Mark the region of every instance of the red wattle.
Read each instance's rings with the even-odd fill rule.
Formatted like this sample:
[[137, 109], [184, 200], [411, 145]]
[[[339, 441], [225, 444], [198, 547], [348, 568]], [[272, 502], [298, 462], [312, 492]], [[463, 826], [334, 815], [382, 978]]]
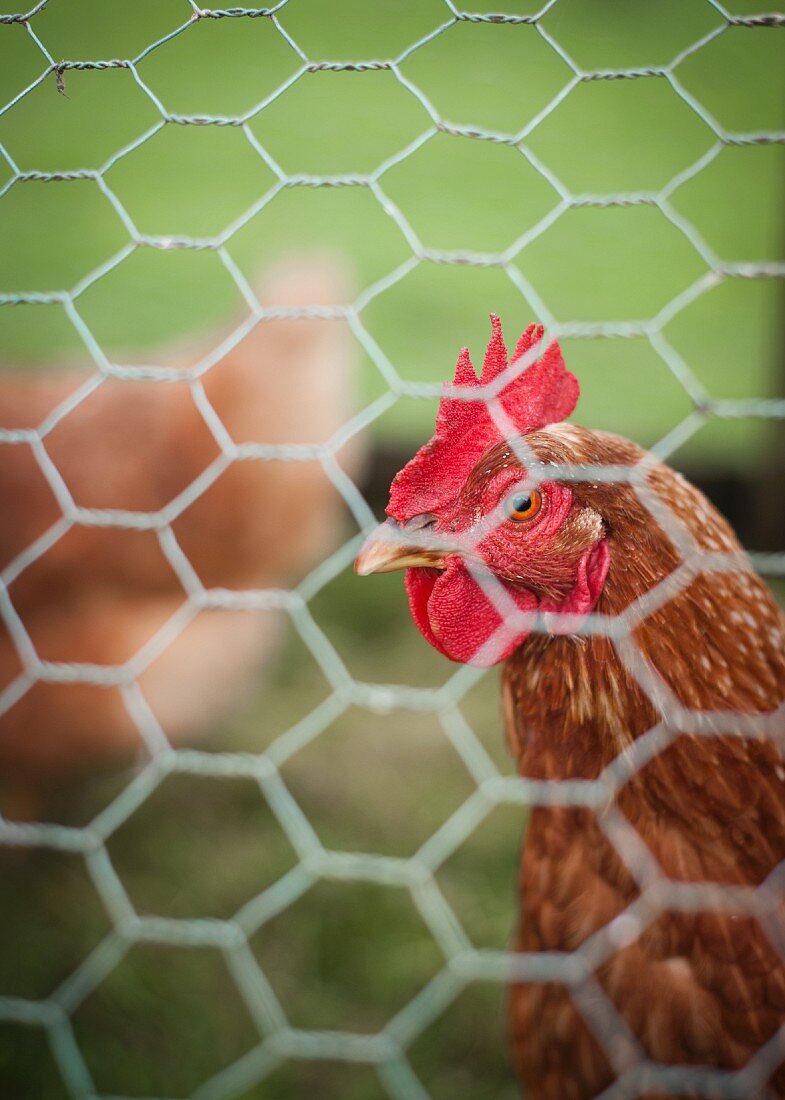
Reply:
[[[454, 661], [482, 667], [489, 667], [507, 659], [528, 635], [531, 629], [524, 626], [503, 626], [504, 618], [458, 556], [448, 558], [447, 568], [440, 572], [433, 569], [417, 568], [407, 570], [405, 580], [411, 613], [416, 625], [429, 643], [445, 656]], [[491, 579], [521, 612], [554, 612], [560, 615], [582, 617], [593, 610], [602, 591], [609, 565], [610, 553], [606, 539], [586, 550], [579, 562], [575, 584], [568, 596], [560, 601], [541, 600], [530, 590], [513, 586], [496, 578]], [[548, 624], [552, 633], [570, 633], [577, 629], [577, 623], [568, 621]]]
[[[447, 568], [440, 573], [424, 569], [407, 570], [406, 585], [411, 612], [417, 626], [429, 643], [451, 660], [481, 667], [489, 667], [505, 659], [519, 646], [530, 631], [524, 628], [506, 628], [502, 617], [460, 558], [448, 558]], [[503, 582], [495, 580], [520, 611], [537, 612], [538, 598], [527, 589], [517, 589]]]
[[430, 626], [428, 615], [428, 602], [431, 596], [439, 574], [437, 570], [424, 568], [411, 568], [406, 570], [404, 580], [411, 614], [415, 624], [426, 639], [432, 646], [444, 654], [444, 650], [439, 643]]

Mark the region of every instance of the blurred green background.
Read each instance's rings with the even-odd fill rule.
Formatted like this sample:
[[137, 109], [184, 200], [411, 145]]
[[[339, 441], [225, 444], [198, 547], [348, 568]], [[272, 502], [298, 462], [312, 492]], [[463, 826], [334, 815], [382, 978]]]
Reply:
[[[558, 322], [648, 320], [709, 270], [686, 236], [651, 206], [571, 209], [515, 256], [513, 264]], [[718, 139], [662, 78], [582, 82], [532, 130], [525, 143], [531, 154], [573, 194], [658, 191], [710, 150]], [[512, 246], [557, 206], [560, 196], [517, 148], [439, 133], [382, 175], [379, 185], [426, 248], [497, 253]], [[431, 128], [423, 104], [389, 72], [307, 72], [249, 122], [249, 130], [288, 175], [370, 173]], [[105, 180], [142, 234], [213, 236], [235, 223], [274, 185], [275, 176], [238, 127], [166, 125], [107, 171]], [[568, 65], [532, 26], [460, 23], [412, 53], [400, 69], [449, 123], [515, 134], [538, 116], [571, 79]], [[363, 324], [402, 377], [441, 381], [464, 342], [480, 355], [492, 309], [515, 331], [540, 312], [501, 269], [422, 263], [362, 310]], [[140, 250], [79, 297], [79, 311], [105, 352], [136, 362], [157, 345], [245, 311], [237, 289], [213, 252]], [[64, 73], [65, 95], [58, 95], [53, 73], [0, 119], [0, 139], [22, 172], [98, 168], [161, 121], [157, 109], [125, 69]], [[202, 20], [140, 61], [138, 75], [173, 114], [237, 116], [265, 99], [298, 71], [300, 59], [268, 19]], [[28, 180], [11, 188], [0, 207], [0, 291], [46, 291], [72, 287], [129, 243], [128, 231], [93, 181], [77, 180], [62, 186]], [[248, 277], [280, 250], [324, 244], [341, 250], [354, 266], [358, 289], [374, 285], [413, 256], [403, 231], [367, 188], [284, 188], [229, 238], [227, 252]], [[713, 397], [762, 397], [775, 393], [781, 354], [776, 316], [782, 291], [777, 280], [724, 280], [675, 317], [663, 334], [700, 383]], [[781, 260], [785, 246], [782, 194], [785, 147], [772, 145], [726, 146], [710, 164], [671, 193], [677, 218], [692, 225], [722, 261]], [[560, 0], [541, 22], [546, 31], [584, 70], [664, 65], [724, 21], [708, 2]], [[582, 420], [654, 443], [690, 411], [690, 400], [646, 339], [565, 340], [565, 353], [583, 385]], [[682, 86], [723, 128], [733, 132], [777, 131], [785, 120], [785, 57], [781, 33], [735, 26], [684, 60], [675, 70]], [[280, 22], [311, 60], [393, 58], [450, 17], [444, 4], [293, 1], [280, 11]], [[34, 23], [53, 59], [132, 57], [181, 24], [191, 10], [184, 0], [140, 0], [131, 4], [68, 0], [48, 5]], [[0, 344], [6, 356], [44, 360], [85, 351], [60, 305], [20, 307], [0, 313]], [[685, 454], [741, 465], [752, 463], [766, 431], [745, 422], [701, 430]], [[41, 74], [45, 60], [22, 26], [3, 26], [0, 98], [5, 102]], [[432, 404], [403, 398], [375, 427], [386, 438], [420, 439], [432, 420]], [[363, 395], [368, 399], [387, 388], [377, 369], [366, 358]], [[536, 4], [518, 3], [512, 12], [536, 11]], [[0, 183], [11, 172], [0, 162]]]
[[[525, 155], [512, 146], [439, 132], [381, 175], [378, 185], [399, 213], [393, 218], [368, 187], [286, 187], [245, 220], [276, 180], [273, 171], [237, 126], [166, 124], [109, 168], [104, 180], [142, 234], [211, 237], [238, 223], [225, 250], [248, 279], [281, 253], [326, 245], [347, 257], [359, 292], [384, 280], [413, 258], [409, 231], [428, 249], [498, 254], [521, 241], [510, 268], [422, 262], [369, 301], [360, 314], [364, 329], [402, 378], [441, 381], [465, 342], [480, 360], [492, 309], [514, 333], [545, 310], [559, 323], [650, 320], [710, 269], [689, 238], [693, 228], [723, 263], [784, 260], [783, 144], [729, 145], [669, 196], [679, 229], [652, 205], [571, 208], [525, 245], [525, 236], [558, 206], [552, 176], [574, 195], [659, 191], [713, 149], [718, 138], [662, 78], [582, 82], [527, 134]], [[255, 1045], [255, 1029], [217, 952], [153, 946], [132, 950], [74, 1013], [75, 1034], [100, 1092], [120, 1096], [183, 1096]], [[262, 930], [251, 943], [294, 1026], [374, 1032], [440, 969], [440, 953], [407, 895], [378, 885], [321, 882]], [[471, 776], [436, 717], [401, 711], [386, 717], [351, 709], [286, 764], [282, 775], [326, 847], [409, 855], [472, 793]], [[110, 841], [110, 854], [139, 912], [167, 916], [228, 917], [297, 861], [253, 782], [169, 779]], [[305, 73], [248, 123], [253, 138], [289, 175], [369, 173], [411, 144], [433, 124], [421, 100], [389, 71]], [[533, 26], [462, 21], [410, 54], [400, 71], [450, 124], [515, 134], [537, 117], [572, 77], [565, 60]], [[139, 249], [78, 297], [78, 312], [104, 351], [118, 363], [154, 362], [159, 346], [245, 314], [239, 291], [213, 251]], [[65, 70], [61, 95], [53, 73], [0, 117], [0, 142], [22, 173], [96, 169], [158, 125], [161, 115], [127, 70]], [[110, 925], [78, 857], [42, 852], [22, 858], [4, 852], [0, 995], [46, 997], [102, 939]], [[127, 227], [94, 181], [43, 182], [18, 180], [0, 199], [0, 293], [45, 292], [73, 288], [130, 243]], [[756, 398], [783, 395], [782, 284], [775, 279], [721, 278], [661, 328], [674, 362], [713, 398]], [[170, 113], [237, 116], [292, 78], [302, 62], [268, 18], [202, 19], [144, 57], [138, 74]], [[541, 21], [547, 34], [584, 70], [664, 65], [725, 20], [710, 3], [697, 0], [559, 0]], [[580, 420], [654, 445], [692, 410], [691, 399], [651, 343], [640, 337], [563, 340], [564, 354], [583, 385]], [[452, 671], [415, 636], [397, 577], [359, 585], [345, 569], [312, 601], [311, 610], [356, 678], [416, 685], [442, 684]], [[729, 132], [774, 131], [785, 125], [785, 35], [763, 28], [732, 27], [680, 63], [676, 74], [686, 92]], [[504, 1051], [503, 992], [499, 986], [475, 984], [412, 1045], [411, 1064], [433, 1098], [455, 1100], [515, 1096]], [[451, 17], [437, 0], [289, 0], [277, 18], [310, 60], [393, 58]], [[514, 924], [517, 851], [524, 824], [522, 810], [495, 810], [438, 873], [439, 884], [475, 945], [502, 948]], [[131, 58], [185, 22], [191, 10], [185, 0], [52, 0], [32, 24], [54, 60]], [[307, 648], [292, 638], [249, 707], [215, 739], [216, 748], [260, 750], [327, 697], [329, 688]], [[1, 362], [35, 371], [85, 358], [85, 345], [60, 304], [0, 308]], [[771, 421], [711, 420], [673, 458], [681, 466], [753, 478], [772, 447]], [[239, 1097], [280, 1100], [307, 1095], [358, 1100], [386, 1095], [370, 1067], [318, 1061], [287, 1063]], [[0, 1029], [0, 1090], [10, 1098], [67, 1096], [40, 1031], [8, 1023]], [[47, 62], [22, 24], [0, 25], [0, 102], [8, 102], [41, 74]], [[377, 442], [401, 452], [430, 433], [434, 402], [403, 397], [370, 430]], [[495, 673], [467, 694], [460, 711], [501, 771], [511, 772], [498, 722]], [[82, 822], [128, 781], [128, 773], [83, 790], [67, 812]], [[388, 388], [376, 364], [361, 348], [363, 404]], [[531, 14], [537, 5], [509, 1], [505, 11]], [[749, 15], [758, 5], [736, 0], [733, 11]], [[0, 187], [14, 174], [0, 158]]]

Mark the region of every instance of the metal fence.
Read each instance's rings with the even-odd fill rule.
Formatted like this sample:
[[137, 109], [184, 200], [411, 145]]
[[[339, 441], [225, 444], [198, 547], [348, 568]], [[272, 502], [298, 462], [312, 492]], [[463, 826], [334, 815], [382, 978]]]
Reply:
[[[0, 34], [25, 34], [40, 53], [40, 74], [3, 106], [0, 117], [15, 110], [40, 84], [53, 81], [64, 95], [73, 70], [126, 69], [157, 112], [155, 125], [114, 152], [98, 170], [23, 171], [0, 143], [7, 171], [0, 199], [28, 181], [92, 180], [122, 220], [128, 240], [119, 251], [72, 286], [56, 290], [3, 292], [0, 304], [59, 303], [95, 366], [92, 375], [35, 428], [2, 430], [2, 445], [30, 449], [63, 514], [5, 569], [0, 609], [19, 655], [22, 670], [0, 695], [2, 710], [10, 709], [38, 681], [117, 685], [150, 756], [118, 796], [85, 827], [0, 821], [0, 843], [79, 853], [113, 926], [101, 943], [43, 1001], [0, 996], [0, 1017], [45, 1032], [67, 1092], [76, 1098], [99, 1095], [71, 1026], [71, 1016], [137, 943], [207, 946], [220, 951], [258, 1030], [258, 1045], [195, 1089], [199, 1100], [240, 1097], [288, 1059], [326, 1059], [371, 1065], [389, 1097], [421, 1099], [429, 1094], [406, 1056], [411, 1045], [474, 981], [549, 980], [566, 984], [619, 1075], [606, 1097], [637, 1096], [652, 1088], [741, 1097], [757, 1094], [782, 1058], [782, 1033], [777, 1033], [745, 1068], [736, 1073], [653, 1066], [630, 1036], [635, 1058], [615, 1059], [614, 1038], [628, 1029], [596, 978], [597, 967], [627, 938], [666, 910], [721, 906], [766, 915], [778, 898], [776, 884], [747, 890], [669, 882], [642, 852], [640, 839], [622, 815], [608, 811], [603, 826], [623, 862], [641, 884], [637, 905], [568, 956], [522, 955], [474, 947], [433, 876], [497, 805], [563, 805], [607, 808], [623, 783], [685, 728], [711, 733], [738, 722], [732, 714], [690, 714], [641, 659], [632, 640], [634, 626], [702, 572], [747, 568], [737, 556], [703, 550], [645, 485], [646, 469], [568, 469], [565, 476], [613, 479], [632, 484], [681, 552], [682, 565], [665, 583], [615, 621], [594, 617], [589, 627], [611, 637], [622, 660], [668, 721], [645, 734], [596, 781], [537, 782], [502, 775], [461, 712], [461, 701], [483, 673], [461, 666], [441, 687], [430, 689], [382, 682], [358, 682], [308, 608], [311, 600], [349, 564], [375, 516], [336, 456], [349, 439], [365, 431], [403, 396], [433, 400], [441, 388], [403, 377], [364, 324], [368, 306], [421, 264], [497, 267], [536, 309], [550, 338], [643, 337], [686, 393], [693, 410], [653, 448], [665, 460], [710, 419], [785, 418], [785, 401], [781, 397], [728, 399], [712, 396], [663, 331], [673, 318], [722, 281], [779, 278], [785, 273], [782, 261], [725, 261], [671, 201], [678, 188], [707, 169], [725, 148], [784, 143], [782, 131], [729, 132], [681, 82], [681, 65], [735, 27], [749, 34], [783, 34], [782, 14], [736, 14], [715, 0], [706, 5], [714, 17], [711, 29], [663, 65], [586, 71], [549, 29], [548, 16], [559, 0], [529, 14], [465, 12], [448, 0], [432, 30], [394, 57], [325, 59], [306, 52], [287, 28], [288, 0], [267, 8], [208, 9], [184, 3], [183, 23], [133, 57], [60, 59], [53, 56], [38, 22], [48, 0], [26, 12], [0, 16]], [[168, 366], [121, 366], [110, 359], [81, 314], [81, 296], [141, 248], [212, 250], [249, 308], [247, 321], [187, 372], [194, 400], [221, 452], [210, 467], [172, 501], [155, 514], [78, 506], [47, 450], [47, 436], [109, 378], [166, 383], [176, 375]], [[248, 940], [322, 879], [361, 881], [407, 890], [444, 959], [439, 971], [377, 1034], [345, 1033], [293, 1027]], [[417, 710], [437, 716], [472, 777], [474, 792], [409, 859], [327, 849], [280, 775], [293, 754], [316, 738], [349, 706], [402, 717]], [[295, 867], [227, 920], [181, 919], [138, 914], [109, 855], [107, 841], [173, 773], [210, 777], [249, 777], [256, 781], [299, 858]], [[136, 680], [205, 607], [281, 609], [331, 685], [327, 699], [258, 755], [171, 747]], [[117, 668], [40, 660], [7, 588], [76, 524], [153, 531], [187, 595], [181, 608], [132, 659]], [[308, 575], [296, 589], [231, 592], [204, 588], [179, 546], [172, 525], [234, 461], [317, 459], [361, 531]], [[341, 316], [378, 371], [386, 389], [324, 445], [237, 445], [207, 398], [202, 379], [255, 325], [283, 316]], [[227, 248], [234, 236], [285, 188], [365, 188], [405, 236], [411, 257], [342, 307], [264, 308]], [[632, 321], [557, 319], [515, 260], [559, 219], [577, 207], [651, 206], [686, 240], [705, 265], [705, 272], [650, 317]], [[664, 82], [713, 137], [709, 150], [655, 191], [576, 194], [529, 148], [529, 137], [585, 82], [651, 80]], [[549, 184], [555, 201], [549, 212], [498, 254], [428, 248], [386, 190], [386, 174], [441, 133], [512, 147]], [[361, 73], [385, 70], [423, 107], [431, 122], [414, 141], [386, 156], [371, 172], [342, 175], [287, 174], [249, 124], [312, 72], [327, 70]], [[170, 126], [235, 126], [276, 181], [220, 234], [206, 238], [144, 235], [106, 178], [109, 170]], [[424, 46], [466, 24], [524, 25], [565, 64], [564, 86], [518, 131], [510, 133], [449, 122], [403, 67]], [[144, 80], [139, 64], [207, 20], [270, 21], [296, 65], [290, 78], [240, 116], [174, 114]], [[768, 554], [755, 563], [774, 576], [785, 569], [784, 554]], [[496, 386], [485, 395], [498, 423], [504, 422]], [[505, 613], [503, 592], [488, 594]], [[536, 472], [537, 463], [528, 452], [520, 457]]]

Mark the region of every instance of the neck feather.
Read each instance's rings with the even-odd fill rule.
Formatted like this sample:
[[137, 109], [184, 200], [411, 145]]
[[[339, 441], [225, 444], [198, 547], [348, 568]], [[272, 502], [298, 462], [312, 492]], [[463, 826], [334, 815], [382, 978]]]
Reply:
[[[773, 712], [785, 699], [785, 616], [766, 585], [743, 561], [737, 570], [684, 575], [681, 586], [666, 580], [682, 563], [670, 540], [629, 498], [610, 523], [611, 564], [597, 612], [609, 617], [640, 608], [629, 635], [663, 702], [657, 707], [630, 670], [628, 648], [621, 652], [608, 637], [597, 635], [560, 637], [532, 634], [506, 663], [503, 683], [506, 726], [523, 775], [539, 778], [592, 778], [650, 727], [673, 719], [668, 697], [691, 710], [760, 715]], [[711, 541], [705, 549], [742, 554], [734, 534], [712, 507], [690, 486], [703, 515], [711, 514]], [[652, 592], [658, 585], [661, 598], [646, 606]]]

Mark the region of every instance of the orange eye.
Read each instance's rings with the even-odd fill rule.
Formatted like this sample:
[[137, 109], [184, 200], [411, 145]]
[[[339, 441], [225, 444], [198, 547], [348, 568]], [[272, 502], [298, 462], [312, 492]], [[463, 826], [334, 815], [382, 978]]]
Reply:
[[542, 503], [542, 495], [536, 490], [532, 490], [528, 493], [515, 493], [508, 498], [505, 504], [505, 508], [509, 518], [516, 521], [528, 520], [534, 517], [540, 510]]

